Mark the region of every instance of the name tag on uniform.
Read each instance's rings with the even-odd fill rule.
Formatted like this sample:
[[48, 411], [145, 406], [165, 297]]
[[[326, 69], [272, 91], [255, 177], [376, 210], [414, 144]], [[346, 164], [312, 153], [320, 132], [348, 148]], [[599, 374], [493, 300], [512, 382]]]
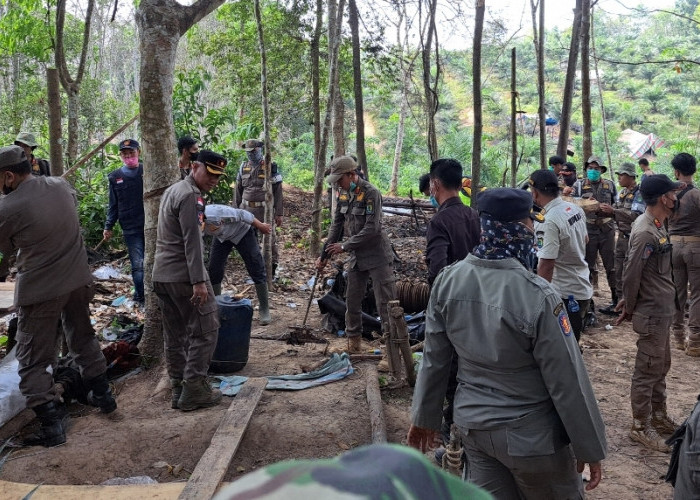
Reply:
[[120, 184], [124, 182], [125, 181], [121, 178], [117, 178], [116, 180], [116, 184]]

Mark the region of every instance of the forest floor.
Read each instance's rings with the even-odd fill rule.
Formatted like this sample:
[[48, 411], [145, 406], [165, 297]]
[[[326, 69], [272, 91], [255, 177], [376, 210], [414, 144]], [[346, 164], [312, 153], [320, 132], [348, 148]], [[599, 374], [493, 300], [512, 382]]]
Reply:
[[[170, 409], [170, 390], [155, 391], [164, 374], [163, 368], [146, 370], [115, 385], [119, 409], [107, 417], [91, 407], [71, 405], [71, 424], [66, 445], [48, 449], [38, 447], [15, 450], [1, 467], [0, 480], [35, 484], [98, 484], [115, 477], [149, 476], [159, 482], [185, 481], [210, 443], [210, 439], [232, 400], [226, 396], [217, 407], [190, 412]], [[341, 381], [301, 391], [265, 391], [224, 480], [231, 481], [264, 465], [290, 458], [330, 457], [372, 441], [362, 364], [357, 364], [355, 373]], [[583, 356], [605, 421], [608, 446], [601, 485], [586, 496], [595, 499], [664, 499], [672, 497], [672, 487], [663, 481], [670, 455], [649, 451], [630, 441], [627, 435], [631, 424], [629, 391], [635, 356], [635, 335], [629, 323], [606, 330], [605, 325], [613, 321], [599, 314], [599, 325], [583, 333]], [[286, 192], [285, 220], [280, 234], [281, 262], [280, 277], [271, 294], [273, 324], [263, 328], [254, 320], [252, 336], [288, 333], [290, 325], [301, 325], [310, 291], [304, 284], [314, 275], [313, 258], [308, 256], [304, 245], [312, 195], [290, 188]], [[298, 373], [306, 366], [317, 365], [324, 359], [326, 344], [289, 345], [279, 341], [251, 339], [249, 364], [237, 374], [254, 377]], [[687, 357], [683, 352], [673, 349], [671, 370], [667, 379], [669, 413], [681, 422], [694, 406], [700, 385], [699, 359]], [[424, 222], [418, 229], [410, 217], [388, 216], [383, 219], [402, 261], [398, 279], [423, 276]], [[389, 442], [404, 443], [408, 427], [412, 390], [408, 387], [382, 390], [387, 431]], [[236, 260], [229, 263], [224, 291], [245, 290], [245, 272]], [[98, 333], [109, 321], [109, 316], [97, 301], [92, 305]], [[308, 322], [320, 334], [321, 315], [314, 304]], [[609, 302], [609, 292], [605, 285], [596, 299], [599, 307]], [[324, 333], [331, 347], [343, 347], [346, 340]], [[381, 347], [378, 341], [362, 343], [368, 350]], [[0, 432], [0, 438], [14, 431], [9, 423]], [[118, 287], [104, 302], [109, 302], [120, 294]], [[125, 292], [129, 284], [115, 284]], [[246, 294], [254, 300], [252, 287]]]

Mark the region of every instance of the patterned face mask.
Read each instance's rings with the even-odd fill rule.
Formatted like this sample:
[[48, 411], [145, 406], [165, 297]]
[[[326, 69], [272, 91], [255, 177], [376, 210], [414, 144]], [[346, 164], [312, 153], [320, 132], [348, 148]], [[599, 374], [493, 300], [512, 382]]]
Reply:
[[246, 153], [249, 161], [253, 163], [258, 164], [262, 162], [263, 160], [262, 148], [256, 148], [252, 151], [247, 151]]
[[480, 242], [473, 252], [476, 257], [489, 260], [499, 260], [509, 258], [515, 258], [529, 270], [533, 270], [537, 251], [534, 232], [521, 222], [502, 222], [485, 215], [481, 215], [481, 233]]

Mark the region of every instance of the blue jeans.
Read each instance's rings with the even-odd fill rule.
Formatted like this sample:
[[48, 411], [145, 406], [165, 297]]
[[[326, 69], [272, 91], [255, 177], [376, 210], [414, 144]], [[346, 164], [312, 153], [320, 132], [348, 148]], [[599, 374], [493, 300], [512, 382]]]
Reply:
[[135, 290], [134, 297], [134, 301], [141, 302], [145, 301], [144, 290], [144, 258], [145, 240], [143, 232], [137, 233], [123, 234], [124, 240], [128, 250], [129, 260], [130, 258], [132, 276]]

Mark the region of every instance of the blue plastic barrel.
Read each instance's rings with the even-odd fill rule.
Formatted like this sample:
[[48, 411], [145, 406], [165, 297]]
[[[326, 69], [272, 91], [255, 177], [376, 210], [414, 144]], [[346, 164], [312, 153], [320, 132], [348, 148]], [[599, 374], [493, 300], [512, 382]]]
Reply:
[[210, 371], [217, 373], [229, 373], [238, 371], [244, 368], [248, 360], [253, 310], [250, 299], [236, 300], [227, 295], [220, 295], [215, 298], [219, 307], [220, 326], [216, 348], [210, 366]]

